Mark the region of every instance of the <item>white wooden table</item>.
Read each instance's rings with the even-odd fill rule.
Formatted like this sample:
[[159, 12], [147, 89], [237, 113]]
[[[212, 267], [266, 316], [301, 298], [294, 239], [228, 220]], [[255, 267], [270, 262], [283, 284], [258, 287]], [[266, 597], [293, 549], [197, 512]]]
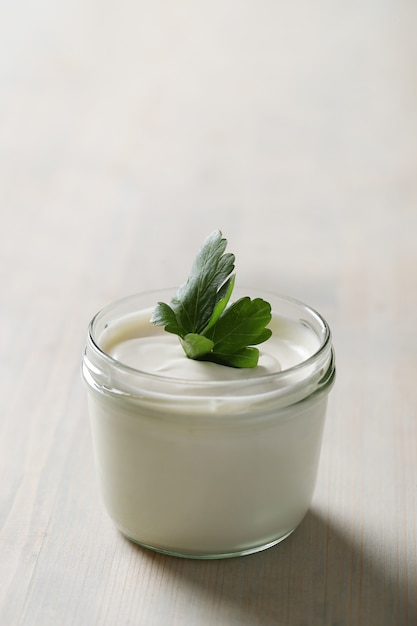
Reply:
[[[417, 624], [417, 244], [417, 5], [406, 0], [355, 3], [309, 2], [201, 2], [41, 0], [37, 3], [3, 2], [0, 6], [0, 260], [1, 283], [0, 458], [0, 625], [5, 626], [231, 626], [411, 626]], [[99, 499], [93, 465], [85, 393], [79, 373], [87, 323], [97, 310], [114, 299], [137, 291], [178, 284], [186, 277], [191, 260], [206, 235], [219, 226], [237, 257], [238, 283], [283, 292], [319, 308], [333, 329], [339, 375], [330, 402], [317, 487], [311, 511], [292, 537], [271, 550], [241, 559], [201, 562], [164, 557], [131, 545], [114, 529]]]

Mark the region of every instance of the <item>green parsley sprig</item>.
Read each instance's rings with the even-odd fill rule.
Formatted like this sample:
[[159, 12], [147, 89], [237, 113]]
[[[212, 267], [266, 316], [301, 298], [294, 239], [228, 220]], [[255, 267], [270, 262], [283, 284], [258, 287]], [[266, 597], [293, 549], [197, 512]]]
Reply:
[[243, 297], [228, 306], [235, 282], [234, 267], [235, 258], [233, 254], [225, 252], [227, 240], [222, 237], [221, 231], [217, 230], [210, 234], [197, 255], [186, 283], [181, 286], [169, 305], [160, 301], [153, 312], [151, 322], [157, 326], [164, 326], [166, 331], [178, 335], [183, 348], [187, 356], [192, 359], [209, 361], [236, 368], [253, 368], [258, 364], [259, 350], [253, 347], [267, 340], [272, 334], [270, 329], [266, 328], [271, 319], [271, 305], [260, 298]]

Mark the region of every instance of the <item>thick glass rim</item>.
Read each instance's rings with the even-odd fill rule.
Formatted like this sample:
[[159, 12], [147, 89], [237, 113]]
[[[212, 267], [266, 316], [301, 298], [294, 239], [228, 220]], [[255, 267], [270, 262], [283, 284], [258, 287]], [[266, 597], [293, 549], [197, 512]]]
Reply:
[[[327, 351], [331, 352], [332, 346], [332, 337], [330, 328], [324, 317], [314, 308], [295, 298], [262, 289], [242, 286], [235, 288], [234, 294], [255, 296], [270, 299], [279, 300], [304, 311], [318, 323], [322, 331], [322, 336], [318, 335], [316, 331], [307, 320], [299, 318], [300, 322], [305, 322], [315, 333], [320, 341], [319, 347], [311, 356], [297, 364], [284, 370], [253, 376], [246, 376], [242, 379], [230, 380], [199, 380], [161, 375], [143, 370], [127, 365], [113, 357], [100, 347], [96, 334], [97, 326], [104, 316], [136, 299], [142, 298], [156, 294], [172, 297], [177, 292], [177, 287], [148, 290], [134, 293], [116, 300], [100, 309], [93, 317], [88, 326], [88, 341], [96, 355], [109, 365], [121, 372], [170, 386], [181, 384], [185, 384], [191, 387], [204, 387], [231, 388], [251, 384], [260, 384], [266, 381], [276, 380], [277, 383], [302, 370], [314, 365]], [[123, 315], [113, 318], [121, 319]], [[155, 299], [155, 306], [159, 300]]]

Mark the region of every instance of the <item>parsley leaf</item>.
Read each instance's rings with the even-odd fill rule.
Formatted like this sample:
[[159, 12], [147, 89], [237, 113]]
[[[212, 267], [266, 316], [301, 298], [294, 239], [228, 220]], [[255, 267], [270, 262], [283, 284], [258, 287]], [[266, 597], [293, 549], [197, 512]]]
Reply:
[[233, 367], [245, 368], [257, 366], [260, 351], [252, 346], [262, 343], [271, 336], [271, 331], [266, 327], [271, 319], [271, 306], [260, 298], [251, 299], [245, 296], [227, 307], [235, 284], [234, 266], [235, 256], [225, 252], [227, 240], [223, 238], [221, 233], [218, 229], [208, 237], [193, 263], [190, 275], [186, 283], [180, 287], [169, 305], [160, 301], [154, 310], [151, 321], [155, 326], [164, 326], [166, 331], [178, 335], [183, 349], [189, 358], [209, 361]]

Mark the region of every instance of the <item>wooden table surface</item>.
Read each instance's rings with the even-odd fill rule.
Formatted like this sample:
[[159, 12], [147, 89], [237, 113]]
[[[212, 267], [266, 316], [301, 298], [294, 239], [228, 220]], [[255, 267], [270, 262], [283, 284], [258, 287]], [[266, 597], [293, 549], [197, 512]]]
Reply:
[[[357, 626], [408, 626], [417, 625], [417, 242], [417, 4], [409, 0], [349, 2], [312, 1], [168, 2], [73, 0], [0, 3], [0, 267], [2, 291], [0, 313], [1, 360], [0, 381], [0, 625], [5, 626]], [[207, 562], [164, 557], [131, 544], [114, 529], [100, 501], [93, 465], [86, 397], [79, 370], [88, 322], [98, 309], [125, 294], [182, 283], [201, 241], [215, 228], [221, 228], [237, 258], [238, 283], [286, 293], [319, 309], [332, 326], [339, 375], [330, 399], [317, 486], [310, 512], [292, 537], [268, 551], [242, 558]]]

